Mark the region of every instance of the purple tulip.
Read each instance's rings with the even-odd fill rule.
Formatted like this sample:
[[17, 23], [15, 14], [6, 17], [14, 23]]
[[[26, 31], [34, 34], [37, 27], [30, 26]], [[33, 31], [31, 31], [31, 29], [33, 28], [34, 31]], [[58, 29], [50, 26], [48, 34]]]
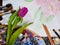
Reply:
[[18, 15], [21, 17], [23, 17], [27, 14], [28, 10], [26, 7], [23, 7], [23, 8], [19, 10]]

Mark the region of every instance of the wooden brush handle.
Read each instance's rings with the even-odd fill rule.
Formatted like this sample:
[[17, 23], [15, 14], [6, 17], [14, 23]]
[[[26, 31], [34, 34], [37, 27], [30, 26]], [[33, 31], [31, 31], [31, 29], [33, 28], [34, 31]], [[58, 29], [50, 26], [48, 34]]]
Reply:
[[0, 6], [2, 6], [2, 1], [4, 0], [0, 0]]
[[60, 32], [60, 28], [58, 31]]
[[43, 27], [46, 33], [49, 40], [51, 44], [51, 45], [55, 45], [53, 40], [52, 39], [50, 34], [46, 25], [43, 24]]

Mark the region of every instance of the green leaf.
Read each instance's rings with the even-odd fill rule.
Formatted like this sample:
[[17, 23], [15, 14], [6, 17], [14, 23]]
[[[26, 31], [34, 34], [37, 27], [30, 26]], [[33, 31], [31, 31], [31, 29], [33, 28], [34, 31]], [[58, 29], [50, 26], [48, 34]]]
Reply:
[[18, 30], [15, 31], [17, 32], [14, 32], [9, 41], [9, 44], [7, 45], [14, 45], [14, 43], [15, 43], [17, 38], [19, 35], [23, 30], [24, 29], [31, 24], [33, 23], [28, 23], [30, 24], [26, 24], [18, 29]]
[[16, 26], [21, 20], [21, 19], [18, 15], [14, 21], [13, 26], [12, 24], [12, 28], [13, 30]]
[[14, 19], [17, 15], [19, 10], [18, 9], [15, 13], [10, 16], [8, 23], [8, 28], [7, 32], [6, 43], [7, 44], [11, 35], [12, 31], [12, 23]]

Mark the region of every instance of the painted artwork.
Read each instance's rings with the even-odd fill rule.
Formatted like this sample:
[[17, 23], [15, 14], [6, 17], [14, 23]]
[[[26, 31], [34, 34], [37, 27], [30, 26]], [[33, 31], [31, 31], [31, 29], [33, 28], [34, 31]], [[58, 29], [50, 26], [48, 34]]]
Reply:
[[[34, 31], [35, 33], [37, 30], [37, 34], [39, 34], [41, 36], [46, 36], [45, 32], [42, 26], [42, 24], [46, 24], [48, 27], [51, 34], [52, 32], [51, 36], [57, 36], [53, 33], [52, 29], [54, 29], [58, 30], [60, 28], [60, 0], [18, 0], [20, 1], [15, 0], [11, 1], [13, 0], [3, 0], [3, 5], [5, 5], [9, 3], [11, 3], [13, 5], [14, 9], [14, 10], [18, 9], [19, 5], [22, 9], [22, 7], [27, 7], [29, 11], [28, 12], [26, 16], [24, 18], [24, 22], [22, 23], [26, 22], [30, 23], [28, 22], [33, 22], [33, 24], [26, 28], [30, 28], [29, 29]], [[7, 24], [8, 20], [7, 18], [9, 18], [11, 14], [10, 13], [7, 17], [7, 15], [3, 16], [4, 20], [0, 21], [4, 24]], [[56, 32], [60, 33], [58, 31]], [[5, 20], [6, 20], [6, 21], [5, 22]], [[21, 23], [21, 25], [22, 25], [22, 24]], [[42, 32], [43, 32], [43, 33], [42, 34]]]
[[[0, 43], [1, 43], [0, 45], [2, 45], [2, 44], [5, 45], [48, 45], [44, 39], [45, 38], [42, 38], [47, 36], [49, 38], [48, 35], [47, 35], [45, 30], [44, 29], [48, 30], [47, 29], [43, 27], [46, 25], [51, 36], [52, 37], [57, 37], [53, 31], [55, 29], [58, 33], [59, 35], [60, 33], [58, 30], [59, 28], [60, 30], [60, 0], [3, 0], [3, 5], [4, 6], [0, 7], [0, 10], [4, 10], [5, 12], [2, 11], [0, 14]], [[48, 43], [52, 45], [54, 45], [53, 40], [52, 43], [50, 40], [52, 39], [49, 39], [49, 40]], [[58, 40], [59, 44], [60, 45], [60, 43]], [[1, 15], [2, 13], [2, 17]]]

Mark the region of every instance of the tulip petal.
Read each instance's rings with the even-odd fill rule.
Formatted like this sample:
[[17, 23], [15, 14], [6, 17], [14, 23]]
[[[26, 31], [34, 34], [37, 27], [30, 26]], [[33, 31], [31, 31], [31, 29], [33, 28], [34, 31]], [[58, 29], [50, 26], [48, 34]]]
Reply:
[[23, 8], [19, 10], [18, 15], [21, 17], [23, 17], [27, 14], [28, 10], [26, 7], [23, 7]]

